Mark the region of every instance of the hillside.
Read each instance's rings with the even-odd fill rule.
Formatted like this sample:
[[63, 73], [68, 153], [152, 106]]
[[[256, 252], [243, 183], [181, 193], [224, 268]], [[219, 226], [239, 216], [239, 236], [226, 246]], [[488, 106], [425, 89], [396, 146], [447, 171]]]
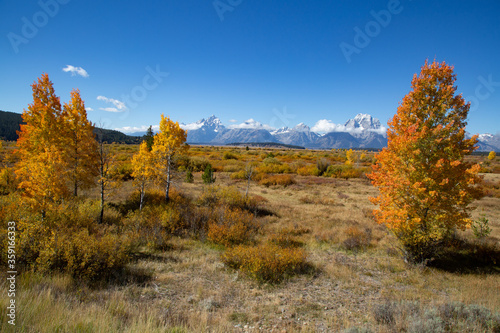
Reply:
[[[18, 137], [17, 133], [20, 129], [20, 124], [24, 124], [21, 114], [13, 112], [5, 111], [0, 111], [0, 139], [8, 141], [16, 141]], [[106, 129], [98, 129], [96, 128], [94, 132], [97, 134], [102, 132], [103, 137], [103, 141], [110, 143], [117, 143], [134, 144], [142, 142], [142, 137], [130, 136], [118, 131]]]
[[16, 131], [20, 130], [20, 126], [23, 122], [21, 114], [12, 112], [4, 111], [0, 111], [0, 138], [7, 141], [16, 141], [18, 137]]

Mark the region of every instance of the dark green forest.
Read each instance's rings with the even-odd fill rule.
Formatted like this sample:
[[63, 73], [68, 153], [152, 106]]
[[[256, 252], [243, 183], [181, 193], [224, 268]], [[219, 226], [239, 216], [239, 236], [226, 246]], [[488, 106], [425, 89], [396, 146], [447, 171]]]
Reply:
[[[18, 137], [17, 133], [20, 129], [20, 124], [24, 124], [22, 117], [20, 113], [11, 112], [7, 111], [0, 111], [0, 139], [8, 141], [16, 141]], [[143, 138], [134, 136], [129, 136], [121, 132], [113, 130], [96, 128], [94, 133], [100, 137], [102, 134], [102, 139], [104, 142], [113, 143], [136, 144], [141, 142]]]

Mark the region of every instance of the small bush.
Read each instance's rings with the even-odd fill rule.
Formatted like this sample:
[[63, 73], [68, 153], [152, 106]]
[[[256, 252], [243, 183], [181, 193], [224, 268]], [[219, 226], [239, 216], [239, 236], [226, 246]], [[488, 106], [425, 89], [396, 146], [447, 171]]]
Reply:
[[210, 184], [214, 183], [216, 179], [214, 175], [214, 171], [211, 165], [209, 164], [208, 164], [205, 169], [203, 174], [202, 175], [202, 179], [204, 184]]
[[223, 158], [224, 160], [228, 160], [232, 159], [236, 160], [239, 158], [236, 155], [230, 152], [226, 151], [225, 153], [224, 151]]
[[312, 165], [306, 165], [308, 166], [299, 167], [296, 172], [298, 175], [307, 176], [319, 176], [321, 173], [316, 166]]
[[484, 216], [483, 216], [477, 220], [473, 221], [471, 228], [473, 233], [476, 238], [481, 240], [482, 239], [486, 237], [490, 234], [492, 230], [489, 226], [489, 220]]
[[244, 180], [248, 178], [246, 178], [247, 174], [245, 170], [238, 170], [240, 171], [233, 172], [230, 176], [231, 179], [237, 179]]
[[390, 324], [394, 322], [395, 318], [395, 306], [392, 302], [387, 302], [382, 304], [378, 304], [373, 307], [373, 313], [375, 321], [379, 324]]
[[189, 169], [187, 169], [186, 174], [185, 182], [188, 183], [193, 183], [194, 181], [194, 177], [192, 171]]
[[211, 242], [222, 245], [227, 247], [241, 244], [249, 242], [256, 227], [253, 216], [247, 212], [237, 208], [234, 209], [225, 207], [225, 209], [221, 208], [213, 215], [208, 224], [208, 230], [207, 237]]
[[5, 195], [15, 191], [17, 187], [17, 183], [13, 168], [5, 167], [0, 170], [0, 195]]
[[289, 186], [290, 185], [295, 184], [295, 181], [293, 177], [289, 175], [272, 175], [274, 176], [270, 176], [266, 177], [259, 181], [259, 184], [268, 187], [272, 185], [281, 185], [285, 187]]
[[222, 261], [230, 267], [241, 270], [244, 273], [262, 283], [264, 282], [277, 283], [281, 282], [287, 278], [304, 270], [306, 263], [306, 256], [304, 251], [300, 248], [283, 248], [270, 243], [257, 246], [245, 246], [241, 245], [227, 250], [222, 256]]
[[320, 176], [324, 174], [327, 170], [330, 164], [330, 163], [327, 159], [323, 158], [316, 162], [316, 166], [318, 171], [318, 175]]
[[129, 260], [129, 253], [130, 245], [129, 240], [112, 232], [90, 235], [87, 229], [82, 229], [74, 232], [59, 232], [58, 235], [54, 234], [47, 240], [37, 259], [37, 269], [44, 271], [47, 270], [60, 270], [68, 273], [74, 278], [91, 282], [95, 282], [99, 280], [108, 280], [116, 272], [122, 269]]
[[132, 175], [133, 171], [133, 167], [132, 164], [128, 163], [123, 163], [113, 168], [112, 173], [112, 178], [118, 180], [125, 181], [133, 179]]
[[371, 239], [371, 229], [368, 228], [364, 230], [362, 230], [356, 226], [351, 226], [345, 230], [345, 234], [347, 238], [343, 241], [343, 245], [347, 250], [356, 251], [363, 249], [365, 249], [369, 246]]

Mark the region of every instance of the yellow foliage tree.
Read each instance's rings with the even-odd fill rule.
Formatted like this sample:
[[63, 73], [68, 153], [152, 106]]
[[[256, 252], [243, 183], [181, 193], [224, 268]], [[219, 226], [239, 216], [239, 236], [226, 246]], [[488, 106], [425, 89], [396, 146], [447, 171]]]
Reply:
[[73, 189], [74, 196], [78, 196], [78, 188], [90, 188], [94, 183], [95, 178], [98, 174], [96, 166], [98, 162], [98, 153], [97, 143], [94, 133], [94, 126], [87, 118], [84, 102], [81, 98], [79, 90], [73, 90], [71, 93], [71, 101], [64, 104], [64, 108], [62, 116], [64, 124], [63, 133], [66, 143], [69, 176]]
[[28, 105], [28, 109], [23, 111], [22, 117], [25, 123], [21, 125], [21, 129], [18, 133], [17, 149], [20, 159], [16, 166], [16, 175], [19, 180], [19, 185], [31, 206], [41, 212], [43, 217], [51, 205], [68, 195], [67, 180], [67, 164], [65, 142], [62, 128], [60, 99], [55, 94], [54, 87], [47, 74], [43, 74], [32, 86], [33, 94], [33, 103]]
[[152, 167], [153, 156], [149, 149], [148, 145], [148, 141], [144, 140], [141, 144], [138, 153], [133, 156], [132, 161], [133, 171], [132, 176], [134, 179], [134, 181], [139, 188], [140, 194], [140, 204], [139, 209], [142, 210], [143, 206], [145, 191], [148, 183], [153, 176], [154, 175], [154, 171]]
[[495, 151], [491, 151], [488, 156], [489, 161], [490, 160], [494, 160], [496, 157], [496, 153]]
[[154, 166], [156, 175], [161, 184], [165, 187], [165, 199], [167, 203], [169, 200], [169, 192], [171, 181], [171, 175], [173, 164], [173, 159], [174, 155], [187, 147], [184, 144], [187, 137], [187, 132], [181, 128], [177, 122], [173, 122], [168, 116], [166, 118], [162, 113], [161, 118], [159, 132], [154, 137], [154, 141], [152, 150], [154, 161]]
[[348, 149], [350, 150], [346, 151], [346, 165], [352, 166], [354, 163], [356, 159], [356, 154], [352, 149]]
[[430, 64], [426, 61], [419, 76], [415, 75], [412, 82], [412, 90], [406, 95], [398, 108], [397, 113], [389, 123], [388, 138], [388, 147], [383, 149], [376, 157], [377, 161], [370, 176], [373, 184], [379, 188], [380, 196], [371, 200], [380, 207], [374, 213], [379, 223], [383, 223], [401, 240], [407, 260], [422, 262], [433, 256], [446, 239], [453, 234], [454, 229], [463, 229], [471, 223], [469, 209], [469, 204], [475, 199], [480, 197], [481, 193], [475, 185], [481, 180], [478, 175], [479, 165], [464, 161], [464, 156], [474, 151], [477, 138], [466, 139], [465, 134], [466, 118], [471, 104], [465, 102], [461, 95], [454, 95], [457, 89], [454, 85], [456, 78], [452, 67], [444, 63], [434, 62]]

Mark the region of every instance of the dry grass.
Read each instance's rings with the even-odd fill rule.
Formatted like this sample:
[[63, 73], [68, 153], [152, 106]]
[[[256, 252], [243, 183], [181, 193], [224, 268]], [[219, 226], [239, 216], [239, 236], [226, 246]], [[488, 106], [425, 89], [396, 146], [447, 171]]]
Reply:
[[[462, 272], [445, 268], [409, 266], [397, 255], [396, 240], [384, 227], [376, 224], [371, 215], [372, 206], [367, 198], [377, 194], [377, 190], [364, 179], [340, 179], [294, 175], [295, 183], [288, 186], [265, 186], [252, 182], [249, 194], [258, 196], [268, 213], [255, 217], [260, 226], [255, 242], [262, 244], [292, 242], [306, 254], [308, 263], [314, 268], [306, 273], [290, 277], [280, 284], [261, 284], [238, 271], [225, 265], [221, 260], [222, 249], [206, 241], [172, 237], [167, 251], [143, 251], [130, 266], [128, 273], [107, 287], [92, 289], [75, 283], [64, 276], [45, 277], [29, 273], [18, 278], [18, 332], [60, 331], [101, 332], [336, 332], [356, 328], [368, 328], [376, 333], [406, 329], [402, 323], [416, 308], [423, 316], [425, 308], [440, 309], [457, 302], [485, 307], [488, 311], [500, 312], [500, 270], [498, 262], [487, 270], [479, 267]], [[270, 150], [193, 147], [191, 154], [195, 157], [212, 155], [210, 162], [214, 159], [223, 171], [225, 162], [262, 160]], [[488, 196], [476, 203], [475, 219], [483, 214], [489, 219], [492, 230], [490, 241], [499, 243], [500, 237], [500, 197]], [[277, 159], [286, 163], [298, 158], [311, 164], [328, 154], [333, 162], [340, 156], [339, 152], [287, 151], [274, 151]], [[194, 172], [194, 183], [182, 183], [183, 173], [179, 174], [175, 185], [178, 190], [194, 198], [199, 197], [204, 189], [200, 172]], [[231, 166], [228, 172], [217, 172], [216, 184], [236, 186], [242, 193], [246, 190], [247, 182], [230, 178]], [[0, 299], [0, 330], [7, 333], [10, 328], [6, 321], [6, 296]], [[123, 202], [133, 191], [127, 181], [114, 195], [113, 200]], [[384, 322], [383, 314], [391, 310], [393, 305], [397, 306], [393, 313], [393, 321]], [[489, 173], [485, 178], [492, 183], [500, 181], [499, 175]], [[6, 295], [6, 284], [3, 275], [0, 293]], [[360, 246], [347, 246], [354, 237]], [[466, 231], [461, 237], [472, 238], [472, 232]]]

